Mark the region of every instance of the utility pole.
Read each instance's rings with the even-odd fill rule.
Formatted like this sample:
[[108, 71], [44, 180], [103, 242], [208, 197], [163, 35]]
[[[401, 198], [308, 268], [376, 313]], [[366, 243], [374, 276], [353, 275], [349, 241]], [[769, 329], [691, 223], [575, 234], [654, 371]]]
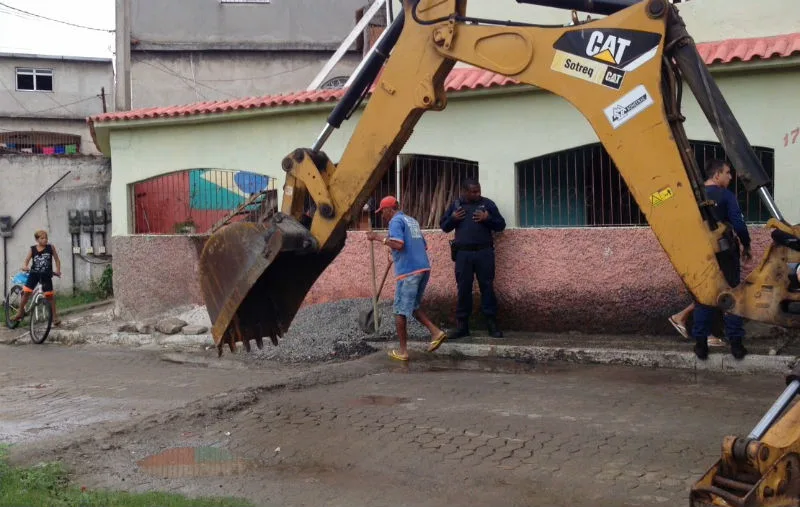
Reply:
[[115, 111], [126, 111], [131, 109], [130, 49], [131, 45], [131, 39], [130, 12], [131, 0], [116, 0], [116, 53], [115, 62], [116, 66], [115, 87]]
[[107, 105], [106, 100], [105, 91], [104, 87], [101, 87], [101, 96], [103, 113], [107, 113]]

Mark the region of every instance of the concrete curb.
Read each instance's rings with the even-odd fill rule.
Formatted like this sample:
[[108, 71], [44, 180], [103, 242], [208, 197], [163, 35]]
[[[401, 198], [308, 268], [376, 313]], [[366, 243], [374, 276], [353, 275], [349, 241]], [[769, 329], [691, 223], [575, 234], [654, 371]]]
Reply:
[[[699, 361], [693, 352], [684, 352], [653, 350], [586, 348], [569, 348], [555, 347], [445, 343], [434, 353], [457, 358], [498, 358], [537, 362], [560, 361], [581, 364], [596, 364], [619, 365], [653, 368], [662, 368], [745, 373], [787, 374], [797, 360], [796, 356], [778, 355], [772, 356], [751, 354], [740, 361], [735, 360], [726, 349], [725, 354], [712, 351], [707, 361]], [[426, 353], [428, 343], [409, 342], [408, 346], [410, 350]], [[372, 343], [374, 347], [386, 350], [398, 347], [397, 342]]]
[[[548, 362], [559, 361], [580, 364], [598, 364], [722, 372], [784, 374], [788, 372], [798, 359], [794, 356], [750, 354], [744, 360], [736, 361], [727, 350], [712, 351], [707, 361], [699, 361], [692, 352], [638, 349], [562, 347], [527, 345], [505, 345], [445, 342], [435, 354], [458, 358], [487, 358], [508, 359], [530, 362]], [[125, 333], [121, 332], [107, 333], [88, 333], [75, 330], [53, 330], [48, 340], [66, 345], [82, 344], [128, 346], [150, 348], [169, 348], [187, 350], [214, 347], [212, 335], [172, 335]], [[398, 347], [397, 341], [368, 343], [375, 348], [386, 350]], [[427, 342], [409, 342], [409, 350], [426, 354]]]
[[209, 335], [162, 335], [115, 332], [111, 333], [89, 333], [76, 330], [69, 330], [53, 329], [48, 337], [48, 341], [68, 345], [88, 344], [93, 345], [110, 345], [136, 347], [171, 347], [185, 349], [201, 349], [214, 346], [213, 338]]

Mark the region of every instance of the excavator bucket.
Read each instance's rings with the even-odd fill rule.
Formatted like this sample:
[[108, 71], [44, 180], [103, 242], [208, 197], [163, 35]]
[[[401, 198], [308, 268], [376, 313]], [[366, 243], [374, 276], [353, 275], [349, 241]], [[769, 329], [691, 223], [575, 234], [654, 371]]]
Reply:
[[203, 249], [200, 260], [200, 280], [202, 293], [212, 324], [212, 334], [220, 356], [225, 343], [235, 352], [236, 342], [243, 342], [246, 350], [250, 351], [250, 341], [255, 340], [258, 347], [263, 348], [263, 337], [270, 337], [274, 346], [287, 330], [310, 288], [343, 247], [344, 241], [332, 250], [319, 251], [316, 242], [307, 229], [296, 220], [279, 212], [266, 223], [236, 222], [225, 226], [210, 236]]

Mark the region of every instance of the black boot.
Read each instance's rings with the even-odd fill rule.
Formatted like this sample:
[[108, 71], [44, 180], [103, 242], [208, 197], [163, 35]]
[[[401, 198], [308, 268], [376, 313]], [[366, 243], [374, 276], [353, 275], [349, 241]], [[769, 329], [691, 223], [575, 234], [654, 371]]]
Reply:
[[448, 331], [448, 339], [456, 339], [469, 336], [470, 334], [468, 327], [467, 321], [458, 321], [456, 329]]
[[738, 360], [743, 359], [747, 355], [748, 351], [744, 346], [741, 339], [730, 339], [731, 352], [734, 358]]
[[708, 359], [709, 349], [707, 341], [707, 337], [701, 339], [697, 339], [694, 347], [694, 351], [698, 359], [703, 360]]
[[487, 331], [490, 336], [495, 338], [499, 338], [503, 337], [503, 333], [498, 327], [495, 319], [490, 317], [487, 321]]

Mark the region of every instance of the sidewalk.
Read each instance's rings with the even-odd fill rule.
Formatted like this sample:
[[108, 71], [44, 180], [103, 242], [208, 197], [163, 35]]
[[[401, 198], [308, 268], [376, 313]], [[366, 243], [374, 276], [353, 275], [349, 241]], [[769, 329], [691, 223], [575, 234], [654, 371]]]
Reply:
[[[694, 354], [691, 342], [679, 336], [598, 335], [527, 333], [508, 332], [504, 338], [496, 339], [478, 336], [446, 341], [435, 353], [453, 358], [499, 358], [525, 362], [563, 361], [580, 364], [601, 364], [713, 371], [734, 371], [744, 373], [757, 373], [780, 374], [788, 373], [800, 354], [800, 340], [779, 336], [757, 336], [745, 341], [749, 354], [742, 360], [737, 362], [731, 355], [728, 347], [711, 347], [708, 361], [699, 361]], [[409, 346], [412, 356], [426, 354], [428, 342], [409, 340]], [[389, 350], [398, 346], [396, 341], [375, 340], [368, 343], [379, 349]]]
[[[708, 361], [698, 361], [693, 352], [691, 342], [677, 334], [664, 336], [636, 335], [606, 335], [571, 333], [558, 334], [552, 333], [506, 332], [506, 337], [497, 339], [476, 335], [466, 338], [446, 341], [435, 354], [453, 359], [486, 358], [508, 359], [529, 364], [561, 361], [578, 364], [628, 365], [640, 367], [751, 373], [783, 374], [788, 372], [800, 355], [800, 339], [796, 333], [787, 334], [757, 323], [748, 323], [746, 343], [749, 353], [743, 361], [736, 361], [731, 355], [728, 347], [711, 347]], [[214, 347], [212, 337], [207, 333], [196, 335], [127, 332], [121, 329], [120, 321], [112, 320], [112, 308], [108, 305], [85, 310], [65, 318], [65, 327], [52, 331], [48, 341], [65, 345], [106, 345], [189, 352], [209, 350]], [[365, 335], [360, 350], [353, 358], [373, 350], [384, 351], [398, 346], [391, 331], [380, 335]], [[30, 345], [30, 339], [22, 329], [11, 331], [3, 329], [0, 333], [0, 343]], [[409, 346], [412, 351], [412, 359], [426, 355], [427, 341], [414, 340], [413, 333]], [[270, 357], [274, 348], [266, 341], [263, 353]], [[356, 336], [350, 337], [342, 335], [341, 339], [362, 340]], [[188, 313], [198, 315], [196, 309]], [[284, 338], [282, 346], [289, 346]]]

